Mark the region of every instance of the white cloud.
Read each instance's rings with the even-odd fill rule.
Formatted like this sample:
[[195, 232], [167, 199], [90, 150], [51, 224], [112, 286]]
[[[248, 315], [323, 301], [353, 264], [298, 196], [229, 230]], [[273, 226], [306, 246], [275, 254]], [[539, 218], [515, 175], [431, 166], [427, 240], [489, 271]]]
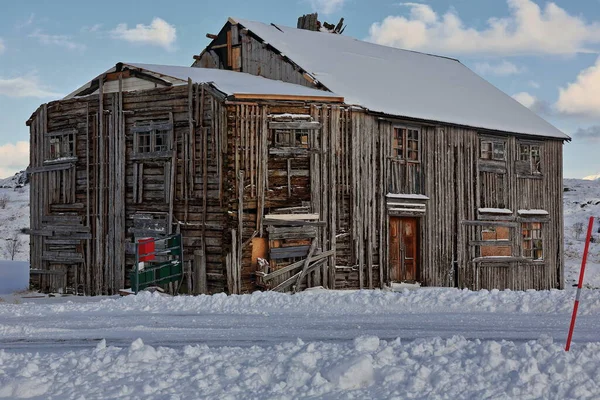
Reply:
[[328, 15], [341, 10], [343, 7], [346, 0], [309, 0], [311, 6], [313, 10], [324, 14]]
[[110, 32], [113, 38], [125, 40], [129, 42], [135, 43], [155, 45], [162, 47], [168, 50], [172, 49], [172, 47], [176, 40], [176, 28], [172, 25], [160, 18], [154, 18], [150, 25], [137, 24], [134, 28], [129, 29], [125, 23], [119, 25]]
[[546, 101], [540, 99], [534, 96], [527, 92], [520, 92], [513, 95], [512, 97], [523, 105], [527, 107], [534, 112], [540, 114], [550, 115], [554, 115], [555, 113], [550, 104]]
[[536, 97], [527, 92], [521, 92], [514, 94], [512, 97], [523, 105], [529, 108], [533, 107], [537, 101]]
[[45, 45], [54, 45], [64, 47], [70, 50], [85, 50], [86, 46], [82, 44], [74, 42], [71, 37], [66, 35], [51, 35], [43, 33], [39, 28], [32, 33], [28, 36], [30, 37], [38, 39], [39, 42]]
[[531, 80], [529, 82], [528, 80], [528, 85], [533, 88], [535, 89], [539, 89], [541, 86], [537, 81]]
[[563, 114], [588, 116], [595, 117], [600, 116], [600, 59], [599, 57], [594, 65], [581, 71], [574, 82], [568, 84], [566, 88], [559, 88], [559, 98], [555, 106]]
[[10, 97], [32, 97], [41, 98], [52, 97], [56, 98], [62, 96], [59, 94], [51, 91], [42, 83], [36, 75], [30, 75], [19, 77], [6, 79], [0, 78], [0, 95], [4, 95]]
[[0, 146], [0, 178], [4, 178], [13, 175], [17, 172], [26, 168], [29, 164], [29, 142], [25, 141], [20, 141], [14, 144], [8, 143]]
[[2, 38], [0, 38], [0, 54], [1, 54], [5, 51], [6, 47]]
[[573, 54], [579, 52], [592, 52], [591, 46], [600, 44], [600, 22], [587, 23], [582, 17], [572, 15], [552, 2], [547, 3], [542, 10], [533, 0], [507, 0], [510, 16], [503, 18], [492, 17], [487, 20], [487, 26], [481, 29], [466, 26], [456, 13], [449, 11], [442, 15], [435, 12], [429, 5], [416, 3], [400, 3], [410, 9], [410, 16], [388, 16], [383, 21], [371, 24], [369, 40], [380, 44], [409, 49], [450, 54], [493, 54], [497, 55], [538, 54]]
[[475, 70], [479, 73], [483, 75], [490, 75], [505, 76], [517, 74], [524, 72], [525, 68], [521, 68], [514, 64], [505, 60], [497, 64], [483, 63], [479, 63], [475, 64]]

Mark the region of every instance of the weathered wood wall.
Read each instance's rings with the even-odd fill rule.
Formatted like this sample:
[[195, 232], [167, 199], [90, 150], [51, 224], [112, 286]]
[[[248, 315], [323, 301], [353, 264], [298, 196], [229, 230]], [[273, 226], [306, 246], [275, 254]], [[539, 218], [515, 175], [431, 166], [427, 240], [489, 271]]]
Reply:
[[[420, 264], [417, 277], [424, 285], [478, 288], [544, 289], [562, 286], [562, 141], [536, 140], [542, 150], [541, 175], [525, 175], [518, 161], [520, 137], [500, 133], [481, 135], [475, 130], [451, 126], [394, 120], [340, 104], [324, 104], [305, 101], [239, 101], [227, 100], [208, 85], [191, 84], [145, 91], [102, 93], [77, 99], [54, 102], [39, 107], [31, 121], [31, 259], [34, 267], [58, 271], [41, 279], [48, 289], [67, 288], [88, 294], [111, 294], [125, 286], [133, 258], [126, 253], [127, 243], [138, 237], [181, 232], [184, 238], [184, 258], [189, 270], [205, 270], [207, 291], [238, 293], [256, 290], [259, 257], [267, 259], [271, 272], [281, 271], [267, 286], [291, 290], [320, 285], [331, 288], [377, 288], [389, 283], [389, 216], [393, 214], [419, 217]], [[490, 225], [509, 227], [511, 258], [481, 258], [481, 228]], [[168, 150], [140, 155], [135, 150], [135, 132], [151, 123], [170, 128]], [[396, 126], [409, 126], [419, 129], [420, 157], [414, 162], [400, 162], [392, 146]], [[535, 262], [522, 259], [521, 222], [538, 221], [543, 223], [544, 258]], [[75, 137], [76, 156], [45, 162], [50, 137], [71, 132]], [[505, 161], [480, 160], [480, 140], [486, 136], [505, 143]], [[291, 128], [308, 135], [302, 145], [277, 145], [278, 130]], [[402, 201], [393, 203], [387, 194], [424, 195], [417, 208], [402, 209]], [[524, 209], [545, 210], [549, 215], [527, 217], [517, 212]], [[290, 223], [294, 213], [317, 217]], [[488, 214], [480, 209], [503, 209], [502, 214]], [[314, 265], [301, 261], [306, 257], [318, 260]]]
[[[225, 290], [226, 279], [222, 267], [222, 250], [226, 215], [222, 205], [222, 183], [220, 179], [226, 118], [221, 98], [217, 98], [209, 87], [190, 85], [134, 92], [119, 92], [50, 103], [39, 108], [31, 121], [32, 217], [31, 260], [35, 267], [61, 271], [60, 275], [43, 276], [42, 287], [52, 290], [67, 289], [88, 294], [111, 294], [124, 287], [128, 278], [126, 273], [133, 263], [131, 255], [126, 259], [126, 243], [137, 237], [162, 235], [177, 231], [183, 232], [186, 263], [191, 263], [196, 252], [206, 266], [208, 290], [215, 293]], [[134, 133], [136, 129], [150, 123], [160, 123], [168, 127], [170, 134], [168, 151], [137, 155], [134, 149]], [[76, 151], [75, 157], [44, 162], [49, 135], [62, 131], [75, 132]]]

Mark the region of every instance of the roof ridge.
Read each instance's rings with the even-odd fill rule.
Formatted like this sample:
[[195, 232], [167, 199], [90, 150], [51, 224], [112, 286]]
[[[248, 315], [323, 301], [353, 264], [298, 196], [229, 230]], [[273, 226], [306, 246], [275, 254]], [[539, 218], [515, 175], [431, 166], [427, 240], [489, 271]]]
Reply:
[[[372, 45], [386, 48], [391, 49], [395, 51], [403, 51], [433, 57], [441, 58], [450, 60], [458, 62], [462, 64], [460, 60], [456, 58], [437, 54], [429, 53], [408, 49], [384, 45], [363, 40], [350, 36], [338, 35], [341, 37], [365, 43]], [[260, 23], [266, 26], [272, 26], [284, 34], [283, 28], [288, 29], [293, 29], [299, 31], [321, 33], [321, 32], [305, 30], [281, 24], [276, 23], [272, 23], [268, 24], [261, 21], [245, 20], [254, 23]], [[240, 18], [229, 17], [233, 20], [239, 23]]]

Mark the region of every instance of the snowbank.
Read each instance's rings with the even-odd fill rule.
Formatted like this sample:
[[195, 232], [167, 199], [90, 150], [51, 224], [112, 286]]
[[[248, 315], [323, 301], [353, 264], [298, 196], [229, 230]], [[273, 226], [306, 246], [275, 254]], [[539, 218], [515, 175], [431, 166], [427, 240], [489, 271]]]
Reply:
[[[94, 314], [111, 314], [131, 312], [170, 314], [216, 314], [253, 315], [269, 313], [304, 314], [385, 314], [462, 312], [509, 313], [554, 313], [571, 313], [575, 295], [574, 291], [551, 290], [547, 291], [506, 291], [492, 290], [473, 291], [448, 288], [422, 288], [418, 290], [405, 289], [400, 292], [373, 290], [351, 291], [308, 291], [294, 295], [272, 292], [256, 292], [246, 295], [233, 295], [217, 294], [213, 295], [164, 297], [157, 293], [142, 292], [136, 296], [130, 296], [83, 302], [38, 303], [34, 302], [16, 305], [5, 304], [0, 307], [0, 316], [37, 316], [75, 312], [89, 315]], [[600, 314], [600, 297], [597, 290], [583, 290], [578, 315]]]
[[94, 398], [163, 399], [203, 398], [224, 399], [359, 398], [445, 399], [522, 398], [598, 398], [600, 394], [597, 375], [600, 370], [600, 343], [594, 343], [567, 353], [550, 338], [542, 336], [537, 340], [519, 344], [503, 341], [472, 341], [456, 336], [448, 339], [425, 339], [403, 344], [400, 339], [390, 341], [380, 340], [376, 337], [360, 337], [349, 343], [304, 342], [300, 340], [269, 347], [213, 347], [198, 345], [175, 349], [145, 345], [139, 338], [126, 348], [108, 347], [103, 340], [93, 349], [55, 353], [13, 353], [0, 350], [0, 398], [58, 398], [65, 399]]
[[29, 288], [29, 281], [30, 269], [29, 262], [17, 261], [6, 261], [0, 260], [0, 294], [8, 294], [19, 291], [25, 290]]

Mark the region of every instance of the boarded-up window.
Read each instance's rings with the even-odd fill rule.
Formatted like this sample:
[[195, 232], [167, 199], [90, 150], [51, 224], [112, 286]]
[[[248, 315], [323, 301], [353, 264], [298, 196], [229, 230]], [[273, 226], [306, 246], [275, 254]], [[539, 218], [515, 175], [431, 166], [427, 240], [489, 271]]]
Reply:
[[480, 149], [480, 158], [486, 160], [490, 160], [505, 161], [505, 143], [502, 141], [497, 141], [483, 140], [482, 138]]
[[420, 159], [420, 133], [418, 129], [402, 127], [395, 127], [394, 129], [392, 145], [393, 156], [401, 160], [405, 160], [408, 162], [418, 162]]
[[286, 147], [309, 148], [309, 130], [305, 129], [274, 129], [274, 146], [279, 147]]
[[64, 158], [68, 158], [76, 156], [75, 149], [75, 131], [69, 131], [67, 132], [63, 132], [49, 133], [47, 139], [48, 141], [47, 152], [45, 160], [47, 161], [56, 160]]
[[[507, 257], [512, 256], [512, 246], [510, 240], [510, 227], [506, 226], [483, 226], [481, 229], [481, 234], [480, 257], [500, 257], [505, 256]], [[489, 244], [484, 243], [489, 241]]]
[[543, 250], [542, 227], [542, 223], [538, 222], [526, 222], [522, 224], [522, 237], [523, 243], [522, 247], [523, 257], [534, 260], [543, 260]]

